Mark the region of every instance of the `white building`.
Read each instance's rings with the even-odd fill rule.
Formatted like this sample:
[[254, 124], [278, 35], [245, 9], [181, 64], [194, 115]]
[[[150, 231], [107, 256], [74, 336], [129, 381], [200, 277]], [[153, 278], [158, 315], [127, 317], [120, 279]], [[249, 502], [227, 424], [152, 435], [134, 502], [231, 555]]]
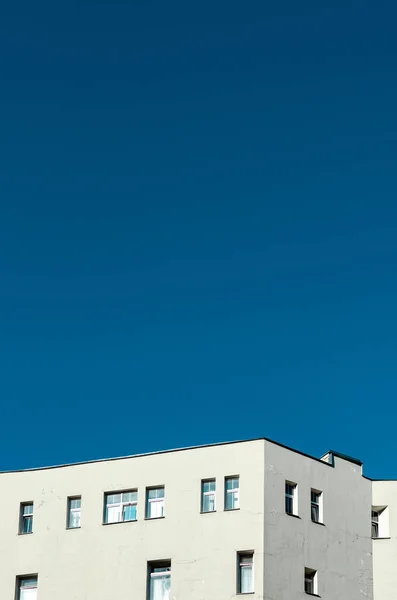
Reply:
[[0, 600], [230, 600], [249, 593], [253, 599], [280, 600], [299, 600], [314, 594], [328, 600], [396, 600], [397, 576], [394, 560], [397, 552], [397, 482], [373, 482], [362, 475], [362, 464], [355, 459], [333, 452], [316, 459], [266, 439], [256, 439], [121, 458], [0, 474]]

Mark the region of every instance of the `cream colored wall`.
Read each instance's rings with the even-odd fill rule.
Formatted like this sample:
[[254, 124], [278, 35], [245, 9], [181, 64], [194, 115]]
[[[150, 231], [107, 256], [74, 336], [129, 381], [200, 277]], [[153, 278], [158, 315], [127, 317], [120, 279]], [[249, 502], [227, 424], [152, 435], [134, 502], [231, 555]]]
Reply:
[[[264, 582], [266, 600], [293, 600], [308, 598], [303, 589], [304, 567], [318, 570], [318, 593], [322, 598], [332, 600], [372, 600], [372, 565], [370, 527], [371, 482], [361, 477], [361, 466], [335, 457], [335, 467], [289, 451], [272, 443], [265, 442], [265, 516], [264, 537], [265, 541]], [[298, 484], [298, 512], [300, 519], [285, 514], [284, 500], [285, 479]], [[311, 522], [310, 499], [311, 488], [323, 491], [323, 514], [324, 526]]]
[[387, 532], [390, 539], [381, 539], [373, 540], [374, 591], [374, 600], [395, 600], [397, 596], [397, 488], [397, 481], [375, 481], [371, 483], [373, 489], [372, 506], [388, 506], [389, 531]]
[[[2, 516], [0, 540], [0, 600], [14, 600], [15, 576], [34, 573], [39, 573], [38, 600], [115, 600], [131, 598], [146, 600], [147, 561], [165, 559], [172, 560], [171, 598], [178, 600], [229, 600], [236, 595], [236, 551], [253, 550], [255, 554], [255, 598], [263, 598], [263, 565], [264, 441], [249, 442], [50, 469], [0, 475], [0, 512]], [[104, 491], [138, 488], [138, 521], [102, 526]], [[165, 519], [144, 521], [145, 487], [165, 485]], [[200, 515], [200, 479], [213, 477], [217, 479], [217, 513]], [[224, 476], [240, 475], [240, 511], [223, 512], [223, 492]], [[66, 530], [66, 512], [67, 496], [82, 495], [81, 529]], [[19, 503], [34, 500], [33, 535], [18, 535]]]
[[[2, 517], [0, 539], [0, 600], [14, 600], [15, 578], [20, 575], [39, 573], [38, 600], [93, 600], [146, 599], [147, 561], [168, 559], [172, 561], [171, 600], [236, 600], [236, 552], [254, 550], [255, 600], [296, 600], [305, 598], [303, 580], [304, 566], [318, 570], [319, 594], [325, 600], [372, 600], [372, 542], [370, 535], [371, 482], [361, 477], [361, 467], [336, 457], [335, 468], [263, 440], [257, 440], [146, 456], [19, 473], [0, 474], [0, 513]], [[104, 492], [138, 488], [138, 521], [102, 526]], [[165, 485], [165, 519], [144, 521], [145, 487]], [[217, 481], [217, 513], [200, 514], [200, 480], [214, 477]], [[224, 494], [224, 476], [240, 475], [240, 510], [228, 512], [223, 510]], [[81, 530], [66, 530], [67, 496], [82, 495]], [[298, 483], [299, 519], [286, 515], [284, 509], [284, 489], [285, 479]], [[33, 535], [18, 535], [19, 504], [34, 500]], [[323, 491], [324, 526], [312, 523], [310, 515], [310, 488]], [[385, 584], [374, 600], [388, 600], [393, 597], [384, 595]], [[386, 504], [381, 491], [378, 504]]]

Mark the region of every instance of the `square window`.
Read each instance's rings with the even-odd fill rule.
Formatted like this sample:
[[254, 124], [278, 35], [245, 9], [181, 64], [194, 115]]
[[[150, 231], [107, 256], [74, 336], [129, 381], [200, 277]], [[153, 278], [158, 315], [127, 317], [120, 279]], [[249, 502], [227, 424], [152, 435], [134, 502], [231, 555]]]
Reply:
[[130, 490], [126, 491], [105, 493], [104, 520], [104, 524], [112, 523], [116, 523], [130, 521], [135, 521], [137, 517], [137, 506], [138, 494], [137, 490]]
[[251, 552], [239, 552], [237, 555], [237, 566], [238, 570], [237, 585], [237, 593], [241, 594], [254, 593], [253, 567], [254, 554]]
[[202, 480], [201, 485], [201, 512], [214, 512], [216, 509], [216, 482], [214, 478], [209, 480]]
[[33, 519], [33, 501], [28, 503], [21, 503], [20, 508], [20, 517], [19, 534], [27, 534], [32, 533]]
[[240, 508], [239, 495], [239, 476], [235, 476], [231, 477], [225, 477], [225, 510], [234, 510]]
[[164, 517], [164, 508], [165, 492], [164, 485], [160, 487], [152, 488], [147, 488], [146, 493], [146, 519], [152, 519]]

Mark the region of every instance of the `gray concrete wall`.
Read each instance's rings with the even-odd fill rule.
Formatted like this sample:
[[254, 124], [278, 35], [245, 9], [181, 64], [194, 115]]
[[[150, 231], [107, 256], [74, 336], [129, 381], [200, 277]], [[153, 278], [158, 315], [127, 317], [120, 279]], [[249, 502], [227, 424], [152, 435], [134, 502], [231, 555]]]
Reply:
[[[323, 463], [287, 450], [269, 442], [265, 442], [265, 514], [264, 537], [265, 541], [264, 586], [266, 600], [296, 600], [309, 597], [304, 593], [304, 567], [318, 570], [318, 594], [323, 598], [331, 600], [372, 600], [372, 541], [370, 535], [371, 482], [362, 477], [360, 466], [335, 457], [335, 468]], [[298, 519], [287, 515], [284, 506], [284, 490], [285, 480], [290, 480], [298, 484]], [[310, 499], [311, 488], [323, 491], [323, 514], [324, 526], [311, 522]]]

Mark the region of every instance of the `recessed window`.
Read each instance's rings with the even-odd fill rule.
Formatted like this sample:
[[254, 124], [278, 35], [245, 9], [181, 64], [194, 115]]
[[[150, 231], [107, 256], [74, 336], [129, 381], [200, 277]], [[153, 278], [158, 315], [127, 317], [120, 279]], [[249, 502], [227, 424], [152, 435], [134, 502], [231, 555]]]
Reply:
[[20, 521], [19, 534], [27, 534], [32, 533], [33, 519], [33, 502], [28, 503], [21, 503], [20, 508]]
[[37, 576], [28, 576], [24, 577], [17, 577], [17, 600], [37, 600], [37, 588], [38, 580]]
[[371, 514], [372, 535], [372, 538], [378, 538], [379, 536], [379, 512], [373, 510]]
[[225, 510], [231, 510], [238, 509], [240, 505], [239, 498], [239, 476], [235, 476], [231, 477], [225, 477]]
[[81, 497], [68, 497], [67, 504], [67, 528], [69, 529], [80, 528], [81, 506]]
[[322, 508], [322, 492], [317, 490], [311, 489], [311, 518], [313, 522], [319, 523], [323, 523]]
[[152, 519], [164, 517], [164, 507], [165, 491], [163, 486], [161, 487], [151, 488], [147, 488], [146, 493], [146, 519]]
[[285, 486], [285, 513], [292, 515], [297, 515], [297, 485], [294, 483], [286, 481]]
[[157, 562], [148, 562], [148, 589], [147, 600], [170, 600], [171, 576], [171, 561]]
[[254, 593], [253, 568], [253, 560], [254, 556], [252, 552], [239, 552], [237, 555], [238, 577], [237, 578], [237, 593], [239, 594]]
[[306, 568], [305, 567], [304, 580], [304, 589], [307, 594], [316, 595], [317, 595], [318, 591], [317, 590], [317, 571], [312, 569]]
[[371, 514], [371, 534], [373, 539], [382, 538], [388, 538], [390, 534], [389, 531], [389, 511], [387, 506], [373, 506]]
[[214, 512], [216, 509], [216, 482], [214, 478], [210, 480], [202, 480], [201, 485], [201, 510], [203, 513], [208, 512]]
[[137, 505], [137, 490], [129, 490], [131, 491], [126, 491], [114, 493], [106, 493], [105, 498], [104, 523], [114, 523], [130, 521], [136, 521]]

